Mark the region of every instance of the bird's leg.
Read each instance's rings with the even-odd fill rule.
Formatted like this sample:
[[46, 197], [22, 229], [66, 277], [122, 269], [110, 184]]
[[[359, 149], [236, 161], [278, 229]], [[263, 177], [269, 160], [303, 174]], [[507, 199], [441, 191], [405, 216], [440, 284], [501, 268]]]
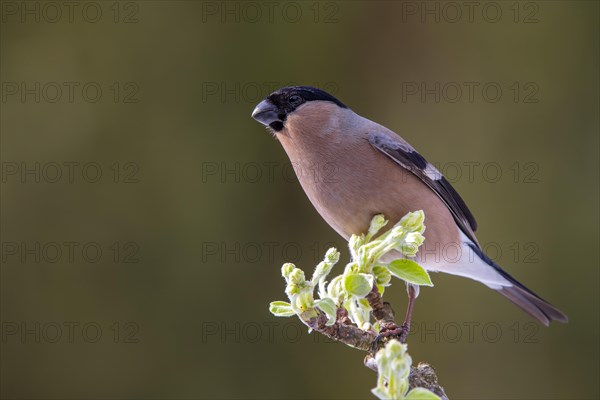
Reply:
[[388, 323], [382, 326], [378, 335], [375, 340], [375, 344], [384, 337], [394, 336], [399, 338], [401, 343], [406, 343], [406, 340], [410, 331], [412, 315], [415, 300], [419, 293], [419, 286], [407, 283], [407, 289], [409, 300], [404, 323], [400, 326], [398, 326], [394, 323]]
[[419, 293], [419, 286], [411, 284], [407, 284], [407, 289], [409, 300], [406, 313], [405, 320], [401, 327], [402, 331], [399, 337], [401, 343], [405, 343], [408, 335], [410, 331], [412, 315], [415, 300]]

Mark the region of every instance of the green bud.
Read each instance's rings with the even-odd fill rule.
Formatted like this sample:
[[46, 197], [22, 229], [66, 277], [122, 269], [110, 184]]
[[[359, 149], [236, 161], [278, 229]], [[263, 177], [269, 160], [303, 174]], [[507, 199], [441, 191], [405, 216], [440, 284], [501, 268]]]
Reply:
[[316, 267], [312, 277], [311, 281], [313, 285], [317, 283], [322, 277], [326, 277], [334, 266], [324, 261], [321, 261]]
[[391, 280], [391, 274], [387, 267], [379, 265], [373, 268], [373, 274], [375, 275], [376, 283], [379, 285], [385, 286], [389, 285], [389, 284]]
[[407, 243], [416, 244], [417, 247], [423, 244], [425, 237], [419, 232], [411, 232], [406, 235], [406, 236], [404, 240], [406, 244]]
[[423, 211], [419, 210], [420, 211], [410, 212], [403, 217], [400, 221], [398, 225], [402, 227], [405, 230], [409, 232], [417, 232], [422, 233], [425, 229], [424, 221], [425, 217]]
[[[407, 345], [403, 344], [396, 340], [391, 340], [385, 347], [384, 351], [384, 355], [390, 359], [397, 358], [401, 358], [408, 355], [406, 353], [407, 349]], [[407, 363], [410, 365], [412, 362]]]
[[425, 237], [421, 233], [417, 232], [410, 232], [405, 236], [404, 240], [400, 243], [399, 249], [405, 256], [409, 257], [413, 257], [417, 254], [419, 247], [424, 243]]
[[294, 298], [295, 302], [295, 307], [303, 312], [313, 307], [314, 303], [314, 301], [312, 291], [302, 291]]
[[339, 261], [340, 255], [339, 251], [338, 250], [334, 248], [330, 248], [326, 253], [324, 261], [328, 263], [335, 264]]
[[288, 296], [290, 299], [294, 296], [298, 294], [303, 289], [299, 286], [294, 284], [289, 283], [286, 287], [285, 292]]
[[284, 263], [281, 269], [282, 275], [286, 280], [289, 280], [289, 277], [292, 272], [295, 268], [295, 265], [291, 263]]
[[307, 289], [310, 289], [312, 292], [312, 286], [307, 283], [305, 279], [305, 275], [303, 271], [298, 268], [294, 268], [291, 272], [288, 277], [286, 291], [286, 293], [291, 300], [291, 297], [298, 294]]
[[305, 276], [304, 272], [300, 269], [298, 268], [294, 268], [292, 272], [290, 273], [289, 278], [290, 284], [292, 284], [300, 286], [305, 284], [306, 283]]
[[366, 243], [363, 237], [356, 235], [352, 235], [349, 240], [348, 246], [351, 253], [351, 255], [353, 259], [357, 259], [358, 257], [359, 248]]
[[348, 315], [353, 323], [355, 323], [360, 329], [365, 330], [371, 330], [370, 322], [369, 324], [371, 308], [366, 299], [350, 298], [344, 302], [344, 308], [348, 311]]
[[374, 216], [371, 222], [368, 233], [366, 239], [368, 241], [378, 233], [388, 222], [382, 214], [379, 214]]
[[[375, 360], [378, 368], [378, 382], [376, 387], [371, 391], [380, 399], [410, 399], [410, 392], [408, 397], [409, 383], [408, 379], [412, 363], [412, 359], [407, 352], [407, 346], [394, 339], [389, 341], [384, 348], [379, 351], [375, 356]], [[421, 392], [417, 391], [412, 399], [416, 400], [420, 398]], [[424, 399], [430, 399], [430, 397], [424, 397]]]
[[400, 226], [396, 226], [391, 230], [390, 234], [386, 239], [386, 243], [392, 243], [397, 242], [404, 239], [405, 236], [407, 232], [404, 227]]
[[327, 288], [327, 293], [328, 297], [332, 298], [336, 303], [339, 303], [344, 292], [343, 291], [342, 281], [343, 275], [338, 275], [340, 276], [335, 277], [329, 284]]

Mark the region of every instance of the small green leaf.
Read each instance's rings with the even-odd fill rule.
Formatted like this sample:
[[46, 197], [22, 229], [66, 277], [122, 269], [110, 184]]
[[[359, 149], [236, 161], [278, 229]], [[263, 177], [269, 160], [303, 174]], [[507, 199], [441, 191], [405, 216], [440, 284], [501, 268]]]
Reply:
[[426, 270], [414, 261], [406, 259], [400, 259], [392, 262], [388, 265], [388, 269], [390, 270], [391, 274], [410, 283], [418, 285], [433, 286], [432, 282], [429, 275]]
[[405, 400], [441, 400], [439, 399], [441, 398], [432, 392], [424, 388], [415, 388], [412, 390], [406, 395]]
[[269, 309], [272, 314], [279, 317], [287, 317], [295, 315], [295, 313], [293, 309], [292, 308], [291, 304], [283, 301], [274, 301], [276, 302], [271, 302], [270, 305]]
[[337, 310], [336, 306], [334, 302], [331, 298], [326, 298], [315, 301], [315, 306], [322, 310], [324, 312], [329, 316], [335, 316]]
[[334, 324], [336, 320], [337, 314], [337, 308], [335, 302], [330, 298], [325, 298], [315, 301], [315, 306], [324, 312], [328, 316], [328, 320], [327, 325], [330, 326]]
[[369, 274], [357, 273], [351, 273], [344, 276], [343, 281], [343, 287], [346, 292], [353, 296], [361, 298], [366, 296], [373, 288], [373, 276]]

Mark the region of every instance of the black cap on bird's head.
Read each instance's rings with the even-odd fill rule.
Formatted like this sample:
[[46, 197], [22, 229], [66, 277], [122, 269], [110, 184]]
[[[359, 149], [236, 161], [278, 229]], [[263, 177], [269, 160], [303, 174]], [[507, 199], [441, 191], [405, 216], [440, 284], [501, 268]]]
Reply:
[[257, 105], [252, 114], [252, 118], [264, 125], [269, 127], [276, 132], [282, 131], [288, 114], [294, 112], [297, 108], [306, 103], [312, 101], [326, 101], [333, 102], [343, 109], [348, 107], [333, 96], [323, 90], [308, 86], [290, 86], [275, 91]]

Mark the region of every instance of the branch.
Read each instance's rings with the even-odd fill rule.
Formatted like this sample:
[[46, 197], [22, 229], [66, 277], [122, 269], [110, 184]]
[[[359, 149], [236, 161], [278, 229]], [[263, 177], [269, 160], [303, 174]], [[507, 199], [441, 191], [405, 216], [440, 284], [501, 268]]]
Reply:
[[409, 377], [409, 384], [411, 389], [418, 388], [424, 388], [429, 390], [439, 396], [443, 400], [449, 400], [442, 386], [439, 385], [437, 376], [434, 368], [428, 364], [422, 362], [416, 367], [411, 367], [411, 371]]
[[372, 290], [366, 297], [367, 300], [372, 309], [372, 313], [375, 318], [380, 325], [380, 329], [385, 326], [395, 324], [395, 314], [389, 302], [383, 302], [380, 294], [376, 284], [374, 284]]
[[[300, 315], [301, 321], [310, 328], [330, 338], [350, 346], [367, 352], [371, 347], [376, 337], [374, 333], [363, 330], [354, 325], [348, 323], [349, 319], [340, 318], [331, 326], [326, 325], [328, 318], [323, 312], [319, 311], [317, 317], [306, 317], [305, 314]], [[338, 309], [338, 315], [343, 315], [343, 309]]]

